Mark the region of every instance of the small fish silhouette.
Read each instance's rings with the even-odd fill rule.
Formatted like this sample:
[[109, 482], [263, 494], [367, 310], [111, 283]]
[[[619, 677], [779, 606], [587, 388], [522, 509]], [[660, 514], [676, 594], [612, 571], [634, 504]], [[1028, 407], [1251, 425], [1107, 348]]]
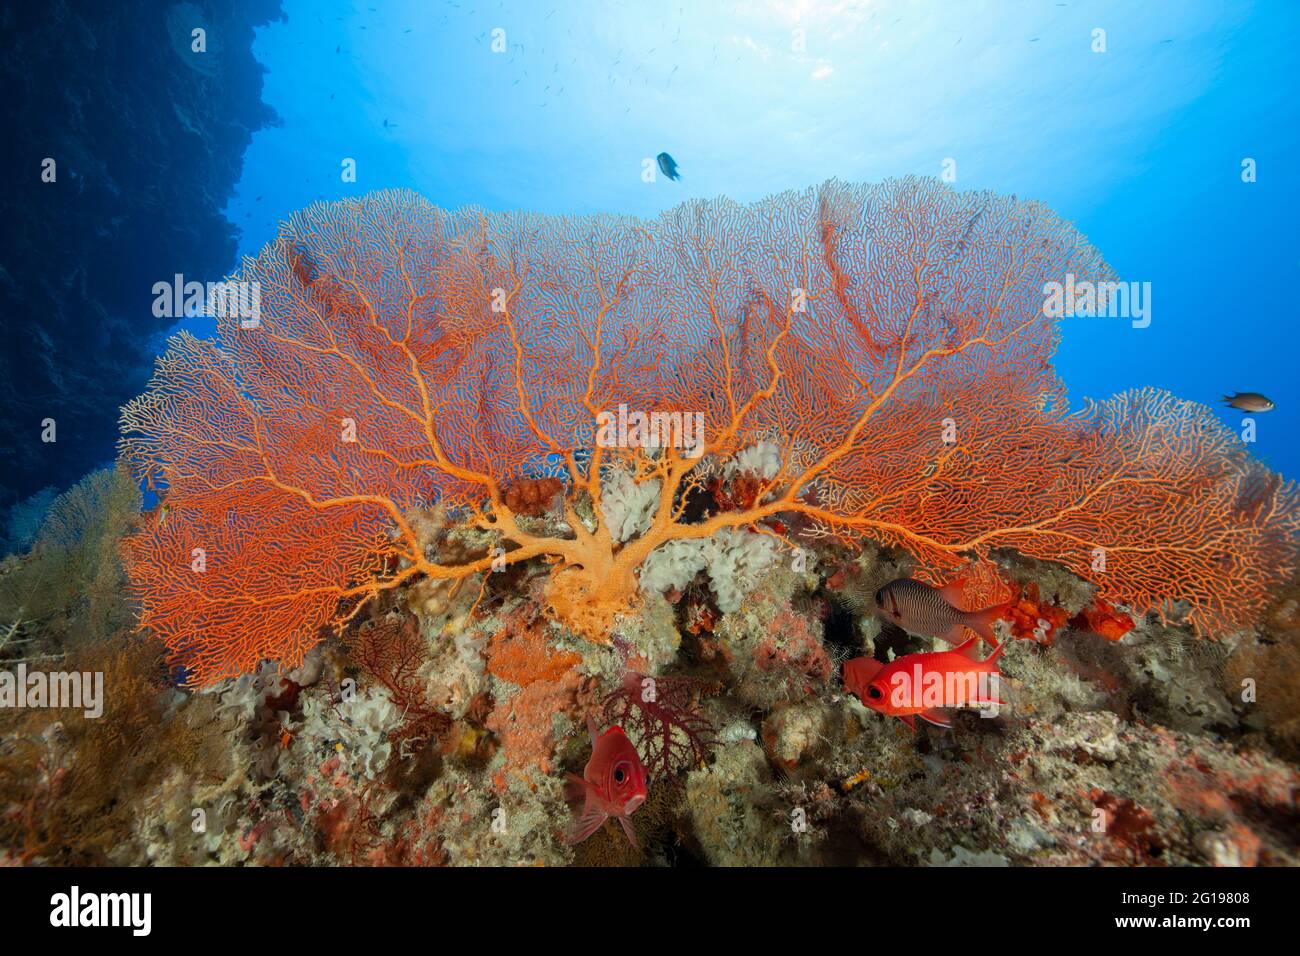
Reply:
[[1229, 406], [1244, 412], [1255, 413], [1270, 411], [1276, 407], [1274, 402], [1262, 394], [1253, 392], [1245, 392], [1243, 393], [1235, 393], [1230, 396], [1223, 396], [1223, 401]]
[[661, 171], [670, 179], [675, 181], [681, 179], [676, 162], [671, 155], [666, 152], [662, 152], [657, 155], [656, 160]]

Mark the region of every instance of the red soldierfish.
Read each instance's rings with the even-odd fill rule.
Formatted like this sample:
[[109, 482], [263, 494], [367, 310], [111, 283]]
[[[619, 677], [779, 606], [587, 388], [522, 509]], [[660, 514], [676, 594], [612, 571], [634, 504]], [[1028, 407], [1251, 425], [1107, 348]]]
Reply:
[[647, 798], [647, 784], [645, 770], [634, 746], [621, 728], [615, 725], [599, 736], [594, 720], [588, 715], [587, 724], [593, 750], [582, 777], [568, 773], [565, 788], [565, 799], [572, 804], [582, 801], [581, 811], [577, 814], [566, 835], [566, 843], [575, 844], [589, 838], [610, 816], [618, 820], [632, 845], [638, 846], [629, 817]]
[[844, 663], [843, 676], [845, 688], [858, 697], [865, 706], [881, 714], [900, 717], [914, 731], [916, 716], [941, 727], [951, 727], [951, 721], [944, 708], [971, 706], [985, 708], [1005, 704], [996, 697], [999, 673], [996, 662], [1006, 643], [998, 645], [985, 660], [976, 658], [979, 638], [973, 637], [959, 647], [948, 651], [904, 655], [886, 665], [870, 657], [858, 657]]
[[913, 579], [900, 578], [882, 587], [875, 595], [877, 614], [884, 619], [895, 623], [909, 632], [939, 639], [951, 644], [961, 643], [963, 627], [969, 628], [992, 645], [997, 643], [993, 630], [993, 623], [1008, 612], [1010, 605], [1001, 604], [977, 611], [964, 611], [954, 606], [953, 601], [959, 597], [956, 587], [935, 588]]

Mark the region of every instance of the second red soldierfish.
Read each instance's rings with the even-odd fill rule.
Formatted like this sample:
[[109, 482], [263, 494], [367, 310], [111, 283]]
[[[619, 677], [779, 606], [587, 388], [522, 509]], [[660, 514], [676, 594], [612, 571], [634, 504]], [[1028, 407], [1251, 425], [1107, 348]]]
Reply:
[[986, 659], [977, 658], [979, 638], [974, 636], [959, 647], [946, 651], [904, 655], [887, 664], [870, 657], [860, 657], [845, 662], [843, 670], [844, 686], [871, 709], [885, 715], [898, 717], [914, 730], [916, 716], [944, 728], [952, 725], [945, 708], [968, 707], [989, 708], [1004, 705], [996, 696], [999, 673], [996, 662], [1006, 644], [999, 644]]
[[593, 719], [588, 715], [587, 725], [592, 744], [592, 754], [581, 777], [569, 773], [565, 787], [565, 798], [572, 804], [582, 803], [566, 835], [566, 843], [575, 844], [588, 838], [610, 817], [617, 819], [634, 848], [638, 845], [629, 817], [647, 798], [647, 783], [645, 769], [634, 746], [621, 728], [615, 725], [599, 735]]

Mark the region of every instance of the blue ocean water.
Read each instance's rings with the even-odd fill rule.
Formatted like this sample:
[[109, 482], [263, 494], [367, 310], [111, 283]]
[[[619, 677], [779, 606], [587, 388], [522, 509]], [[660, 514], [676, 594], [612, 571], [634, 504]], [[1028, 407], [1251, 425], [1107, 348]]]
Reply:
[[[1122, 318], [1067, 318], [1057, 364], [1074, 404], [1150, 384], [1210, 405], [1234, 390], [1264, 392], [1278, 408], [1257, 418], [1256, 454], [1289, 477], [1300, 475], [1300, 409], [1288, 292], [1300, 269], [1293, 160], [1300, 152], [1291, 43], [1300, 28], [1300, 3], [1070, 2], [973, 3], [783, 0], [729, 3], [434, 3], [423, 0], [346, 3], [286, 0], [286, 19], [259, 30], [253, 52], [267, 70], [264, 97], [282, 122], [254, 135], [228, 215], [242, 230], [241, 253], [253, 254], [274, 235], [277, 221], [309, 202], [409, 186], [445, 208], [468, 204], [559, 213], [615, 212], [651, 216], [688, 198], [726, 195], [745, 202], [833, 177], [864, 181], [955, 172], [956, 189], [989, 189], [1042, 200], [1089, 235], [1124, 281], [1150, 284], [1151, 323], [1143, 329]], [[683, 179], [643, 181], [643, 164], [662, 150], [677, 158]], [[342, 163], [355, 160], [356, 182], [342, 181]], [[1223, 408], [1223, 420], [1238, 428], [1243, 414]], [[1243, 181], [1243, 164], [1254, 165], [1255, 182]]]

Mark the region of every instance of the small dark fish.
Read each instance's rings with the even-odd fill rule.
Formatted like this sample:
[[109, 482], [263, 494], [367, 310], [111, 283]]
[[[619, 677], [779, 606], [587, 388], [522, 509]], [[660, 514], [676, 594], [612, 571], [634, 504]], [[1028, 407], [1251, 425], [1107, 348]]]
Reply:
[[661, 171], [670, 179], [675, 181], [681, 179], [676, 162], [667, 152], [662, 152], [657, 155], [656, 160]]
[[1223, 401], [1229, 406], [1244, 412], [1257, 413], [1271, 411], [1276, 407], [1273, 401], [1260, 393], [1246, 392], [1223, 397]]
[[993, 630], [993, 623], [1008, 611], [1007, 605], [997, 605], [977, 611], [963, 611], [950, 602], [956, 597], [955, 589], [939, 589], [909, 578], [899, 578], [883, 587], [875, 593], [876, 614], [886, 621], [891, 621], [909, 632], [943, 640], [951, 644], [961, 643], [962, 627], [969, 628], [992, 645], [997, 643]]
[[293, 274], [303, 286], [310, 286], [318, 279], [320, 274], [316, 263], [308, 250], [299, 243], [293, 242], [289, 247], [286, 253], [287, 260]]

